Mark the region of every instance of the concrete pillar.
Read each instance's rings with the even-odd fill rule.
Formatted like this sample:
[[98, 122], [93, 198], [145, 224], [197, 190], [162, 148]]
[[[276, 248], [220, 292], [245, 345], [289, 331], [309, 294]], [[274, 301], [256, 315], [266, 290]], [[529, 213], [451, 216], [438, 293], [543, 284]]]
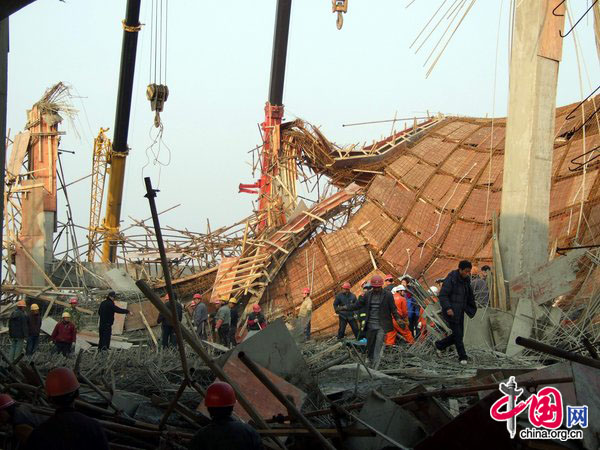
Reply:
[[[522, 273], [529, 271], [548, 260], [548, 238], [550, 189], [554, 134], [556, 93], [559, 65], [562, 53], [562, 39], [558, 33], [564, 23], [564, 17], [552, 15], [552, 10], [559, 4], [560, 0], [529, 0], [517, 2], [512, 46], [508, 116], [506, 131], [502, 199], [500, 221], [500, 248], [505, 279], [510, 280]], [[564, 14], [564, 5], [557, 10], [557, 14]]]

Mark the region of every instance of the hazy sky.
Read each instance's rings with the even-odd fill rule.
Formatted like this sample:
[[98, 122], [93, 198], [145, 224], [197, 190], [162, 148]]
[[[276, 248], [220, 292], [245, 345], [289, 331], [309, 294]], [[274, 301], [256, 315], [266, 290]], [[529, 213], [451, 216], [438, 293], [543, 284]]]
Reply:
[[[443, 0], [417, 0], [407, 9], [407, 0], [351, 0], [342, 31], [337, 31], [329, 0], [293, 0], [284, 100], [287, 120], [299, 117], [319, 126], [328, 138], [340, 144], [368, 141], [391, 133], [391, 124], [341, 128], [343, 123], [422, 115], [426, 111], [475, 116], [493, 115], [494, 80], [496, 76], [495, 116], [506, 115], [508, 79], [507, 37], [509, 0], [478, 0], [428, 79], [423, 65], [438, 34], [416, 55], [408, 47]], [[162, 217], [162, 224], [204, 232], [208, 216], [213, 227], [230, 224], [250, 213], [253, 195], [236, 193], [239, 182], [252, 183], [248, 151], [259, 143], [257, 123], [262, 122], [269, 80], [275, 0], [229, 1], [169, 0], [167, 83], [171, 92], [162, 117], [165, 127], [164, 141], [171, 150], [169, 166], [161, 167], [159, 210], [181, 203], [180, 207]], [[100, 126], [113, 128], [125, 4], [125, 0], [39, 0], [10, 17], [9, 101], [8, 124], [12, 136], [25, 125], [25, 110], [41, 97], [45, 89], [59, 81], [68, 82], [79, 97], [72, 101], [80, 112], [74, 128], [65, 122], [62, 147], [77, 153], [62, 155], [68, 181], [90, 174], [92, 141]], [[150, 19], [151, 0], [142, 0], [142, 23], [147, 24], [140, 34], [129, 142], [131, 150], [128, 160], [122, 218], [145, 218], [150, 214], [144, 194], [143, 175], [152, 177], [154, 185], [158, 184], [158, 166], [146, 158], [153, 118], [144, 90], [149, 81]], [[572, 35], [566, 38], [558, 88], [558, 105], [578, 101], [599, 85], [600, 75], [590, 16], [576, 28], [583, 58], [581, 91]], [[90, 179], [68, 188], [77, 224], [88, 225]], [[170, 157], [164, 146], [159, 157], [165, 164]], [[585, 10], [585, 2], [578, 2], [583, 9], [574, 12], [577, 17]], [[59, 196], [59, 209], [64, 212], [64, 197]], [[499, 48], [497, 72], [495, 68], [497, 44]]]

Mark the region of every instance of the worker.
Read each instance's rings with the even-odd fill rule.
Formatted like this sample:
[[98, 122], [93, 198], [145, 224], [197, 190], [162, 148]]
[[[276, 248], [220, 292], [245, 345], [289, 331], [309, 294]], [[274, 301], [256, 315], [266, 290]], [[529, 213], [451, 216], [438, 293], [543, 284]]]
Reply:
[[252, 305], [252, 311], [247, 317], [246, 323], [247, 333], [245, 340], [256, 334], [260, 331], [266, 327], [266, 321], [263, 314], [262, 315], [260, 304], [256, 303]]
[[405, 297], [407, 302], [408, 312], [409, 330], [415, 339], [418, 335], [418, 329], [420, 306], [411, 290], [412, 277], [408, 276], [402, 277], [401, 284], [406, 288], [403, 292], [403, 296]]
[[366, 304], [361, 300], [372, 288], [369, 282], [365, 281], [362, 285], [363, 291], [359, 296], [357, 302], [365, 305], [360, 309], [355, 312], [357, 323], [359, 331], [358, 341], [364, 340], [366, 343], [366, 326], [367, 308]]
[[72, 352], [72, 346], [76, 341], [76, 326], [70, 321], [71, 317], [69, 312], [66, 311], [62, 313], [62, 320], [57, 323], [51, 335], [51, 339], [55, 344], [57, 353], [59, 353], [66, 357]]
[[308, 287], [303, 289], [302, 293], [303, 297], [303, 300], [300, 306], [298, 314], [298, 325], [300, 330], [302, 330], [305, 339], [309, 341], [311, 334], [311, 323], [313, 304], [312, 300], [310, 296], [310, 290]]
[[474, 317], [477, 309], [470, 281], [470, 274], [472, 269], [472, 265], [468, 260], [464, 260], [459, 263], [458, 269], [450, 272], [444, 281], [439, 296], [443, 318], [448, 324], [452, 333], [443, 339], [435, 342], [435, 347], [439, 355], [449, 346], [454, 345], [458, 354], [460, 364], [466, 365], [468, 360], [463, 341], [464, 331], [464, 314]]
[[30, 307], [30, 311], [28, 315], [28, 333], [26, 349], [26, 355], [30, 356], [34, 354], [38, 346], [42, 320], [39, 309], [39, 304], [33, 303]]
[[393, 323], [394, 317], [399, 324], [402, 320], [396, 307], [392, 293], [382, 289], [384, 284], [383, 278], [379, 275], [374, 275], [370, 281], [372, 290], [362, 297], [361, 301], [349, 306], [342, 306], [343, 310], [351, 310], [356, 311], [366, 306], [367, 310], [366, 324], [367, 336], [367, 355], [372, 368], [377, 369], [379, 364], [383, 347], [385, 334], [394, 330]]
[[205, 341], [208, 337], [208, 309], [206, 304], [202, 300], [201, 294], [193, 294], [194, 301], [193, 322], [199, 337]]
[[479, 271], [476, 267], [473, 267], [471, 278], [471, 286], [475, 297], [475, 301], [478, 307], [486, 307], [489, 302], [489, 294], [488, 285], [486, 279], [489, 268], [489, 266], [483, 266], [488, 269], [485, 273], [483, 270]]
[[402, 320], [399, 323], [394, 317], [393, 322], [394, 329], [386, 334], [385, 343], [388, 346], [394, 345], [398, 334], [409, 344], [414, 344], [414, 339], [408, 327], [408, 308], [406, 299], [403, 294], [406, 292], [406, 286], [400, 285], [392, 289], [392, 293], [394, 297], [394, 302], [397, 310]]
[[78, 305], [78, 301], [77, 297], [72, 297], [69, 301], [69, 308], [66, 310], [70, 313], [71, 317], [71, 321], [75, 326], [78, 331], [81, 329], [81, 314], [79, 310], [77, 309]]
[[28, 336], [28, 319], [25, 312], [26, 304], [25, 300], [18, 300], [15, 310], [11, 314], [9, 320], [9, 335], [11, 342], [11, 348], [9, 358], [11, 362], [20, 356], [23, 350], [24, 344]]
[[78, 397], [80, 385], [73, 371], [64, 367], [52, 369], [48, 374], [45, 383], [46, 393], [49, 401], [56, 409], [53, 416], [33, 430], [26, 445], [26, 450], [108, 450], [109, 446], [105, 433], [99, 422], [75, 410], [73, 406], [75, 401]]
[[337, 339], [340, 340], [344, 338], [347, 325], [350, 325], [352, 331], [356, 339], [358, 339], [359, 330], [356, 322], [353, 313], [345, 308], [352, 305], [357, 302], [357, 298], [350, 290], [351, 286], [349, 282], [345, 282], [342, 286], [342, 291], [336, 295], [333, 305], [334, 310], [339, 319], [339, 324], [337, 336]]
[[[433, 320], [427, 321], [425, 310], [421, 305], [420, 310], [418, 326], [419, 331], [418, 336], [421, 341], [425, 339], [428, 334], [428, 329], [437, 327]], [[435, 286], [431, 286], [429, 289], [431, 295], [424, 300], [426, 307], [432, 303], [437, 303], [438, 301], [437, 294], [439, 293], [439, 289]]]
[[228, 300], [224, 299], [221, 299], [220, 302], [221, 305], [218, 310], [215, 316], [215, 329], [219, 337], [220, 342], [224, 347], [229, 347], [229, 332], [231, 321], [231, 309], [227, 306]]
[[[161, 324], [161, 332], [162, 348], [165, 349], [169, 347], [176, 347], [177, 343], [175, 329], [175, 324], [169, 319], [160, 313], [157, 320], [157, 323]], [[168, 293], [163, 299], [169, 311], [172, 312], [172, 307], [171, 302], [174, 302], [178, 321], [181, 322], [183, 315], [183, 309], [180, 303], [176, 300], [170, 300]]]
[[110, 291], [107, 296], [107, 297], [100, 305], [98, 310], [99, 318], [99, 341], [98, 346], [100, 351], [108, 350], [110, 348], [110, 344], [112, 332], [112, 326], [114, 322], [114, 317], [115, 313], [122, 314], [131, 314], [129, 310], [118, 307], [114, 302], [116, 298], [116, 294], [114, 291]]
[[389, 274], [385, 276], [384, 283], [384, 290], [391, 292], [396, 285], [394, 283], [394, 277], [390, 274]]
[[237, 330], [239, 319], [239, 313], [238, 298], [233, 297], [229, 300], [228, 305], [230, 309], [230, 317], [229, 342], [234, 348], [237, 344]]
[[207, 388], [204, 400], [207, 409], [211, 417], [211, 423], [200, 429], [193, 437], [188, 446], [189, 450], [209, 449], [214, 450], [259, 450], [263, 449], [261, 438], [257, 431], [251, 426], [232, 418], [233, 409], [236, 402], [235, 390], [226, 382], [216, 381]]
[[0, 394], [0, 427], [9, 426], [12, 432], [12, 436], [10, 440], [12, 445], [7, 448], [23, 448], [34, 428], [38, 426], [46, 420], [45, 417], [32, 413], [31, 409], [28, 405], [17, 403], [9, 394]]

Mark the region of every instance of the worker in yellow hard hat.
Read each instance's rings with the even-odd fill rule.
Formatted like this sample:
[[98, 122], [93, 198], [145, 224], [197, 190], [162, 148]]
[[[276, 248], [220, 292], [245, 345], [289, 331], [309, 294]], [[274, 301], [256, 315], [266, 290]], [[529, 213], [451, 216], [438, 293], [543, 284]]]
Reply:
[[71, 317], [70, 313], [66, 311], [62, 313], [62, 320], [57, 323], [51, 336], [52, 340], [55, 344], [57, 352], [66, 357], [71, 353], [72, 346], [76, 341], [76, 326], [70, 321]]
[[34, 354], [36, 350], [38, 345], [41, 327], [42, 317], [41, 319], [39, 304], [33, 303], [30, 307], [30, 311], [28, 315], [28, 333], [26, 349], [26, 355], [30, 356]]
[[230, 309], [230, 318], [229, 341], [230, 344], [235, 347], [237, 344], [237, 329], [239, 318], [239, 313], [238, 298], [232, 297], [229, 301], [228, 305]]
[[16, 305], [15, 309], [12, 313], [9, 319], [9, 336], [11, 340], [11, 348], [9, 358], [11, 362], [20, 356], [23, 350], [25, 341], [28, 336], [28, 319], [25, 312], [26, 304], [25, 300], [19, 300]]

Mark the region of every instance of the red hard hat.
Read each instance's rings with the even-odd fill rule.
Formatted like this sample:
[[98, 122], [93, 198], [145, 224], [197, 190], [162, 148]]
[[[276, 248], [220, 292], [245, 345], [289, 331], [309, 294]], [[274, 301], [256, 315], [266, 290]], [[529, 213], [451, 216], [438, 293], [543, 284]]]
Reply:
[[9, 395], [7, 394], [0, 394], [0, 410], [3, 410], [7, 408], [16, 403], [14, 399]]
[[392, 275], [390, 274], [389, 274], [385, 276], [385, 280], [388, 281], [388, 280], [392, 280], [394, 279]]
[[383, 282], [383, 278], [379, 275], [374, 275], [371, 279], [370, 283], [372, 287], [379, 288], [377, 287], [382, 287], [384, 283]]
[[235, 393], [231, 385], [227, 383], [219, 381], [214, 381], [207, 389], [204, 401], [207, 408], [214, 407], [227, 407], [234, 406], [236, 402], [236, 398]]
[[310, 289], [308, 288], [304, 288], [302, 292], [304, 294], [310, 294]]
[[350, 289], [351, 287], [350, 283], [348, 282], [344, 282], [342, 286], [343, 289]]
[[255, 305], [254, 303], [252, 307], [254, 312], [260, 312], [261, 310], [261, 309], [260, 305], [256, 303]]
[[78, 299], [75, 297], [71, 298], [70, 297], [69, 303], [72, 304], [78, 304]]
[[202, 298], [201, 294], [194, 294], [193, 297], [195, 299], [200, 299]]
[[71, 369], [62, 367], [51, 370], [46, 377], [46, 392], [49, 397], [56, 397], [75, 392], [80, 386], [75, 374]]

